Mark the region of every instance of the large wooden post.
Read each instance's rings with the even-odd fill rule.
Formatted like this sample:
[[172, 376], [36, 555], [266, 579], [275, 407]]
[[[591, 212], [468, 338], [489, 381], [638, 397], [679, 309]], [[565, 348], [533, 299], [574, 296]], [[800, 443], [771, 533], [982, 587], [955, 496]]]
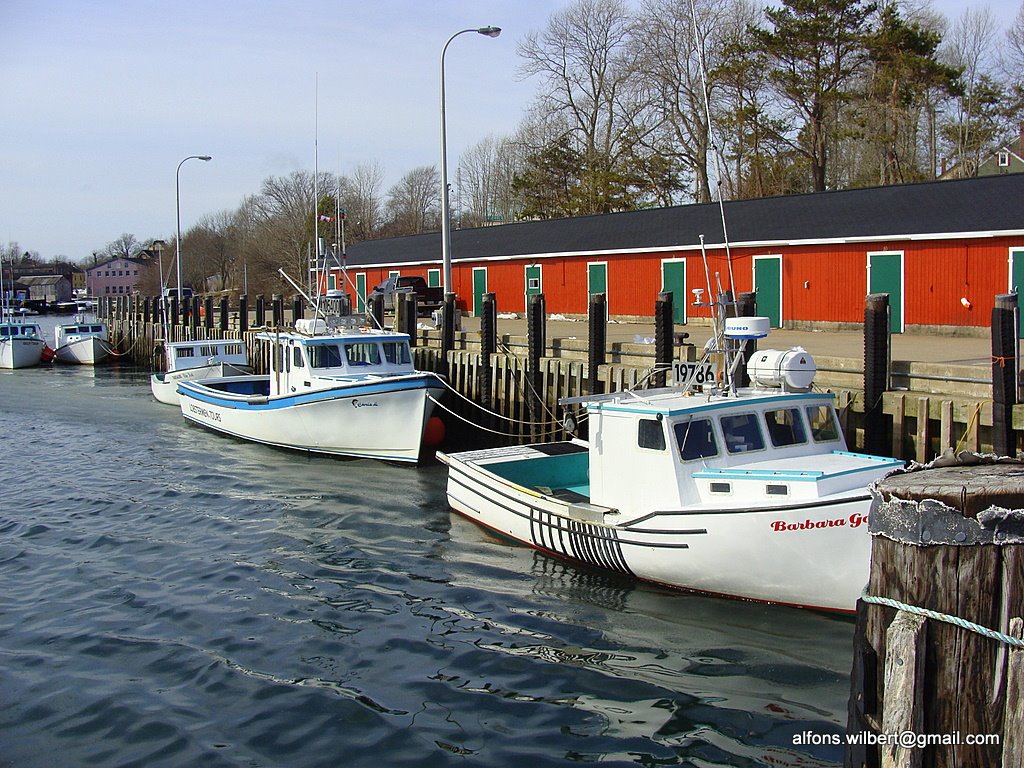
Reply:
[[543, 294], [530, 295], [527, 305], [528, 369], [529, 390], [525, 395], [534, 437], [538, 438], [547, 429], [540, 429], [546, 396], [543, 388], [540, 368], [546, 345], [546, 322], [545, 300]]
[[1017, 332], [1016, 314], [1017, 294], [1000, 294], [995, 297], [995, 305], [993, 309], [991, 335], [992, 339], [993, 425], [992, 430], [993, 450], [998, 456], [1016, 456], [1017, 435], [1012, 426], [1013, 407], [1017, 402], [1017, 362], [1016, 358]]
[[867, 453], [882, 455], [887, 453], [887, 435], [886, 422], [883, 410], [883, 394], [889, 389], [890, 365], [889, 294], [871, 294], [866, 297], [864, 328], [864, 396], [865, 400], [864, 427], [864, 448]]
[[590, 394], [601, 394], [604, 390], [603, 383], [600, 378], [600, 367], [606, 363], [607, 313], [606, 295], [602, 293], [595, 293], [590, 296], [588, 324], [589, 324], [588, 367], [588, 382]]
[[[875, 745], [848, 750], [845, 765], [919, 765], [925, 768], [1000, 768], [1021, 763], [1006, 760], [1019, 749], [1024, 728], [1024, 707], [1010, 682], [1021, 653], [992, 632], [1012, 635], [1013, 619], [1024, 615], [1024, 462], [962, 453], [958, 459], [948, 455], [921, 469], [890, 475], [876, 484], [870, 516], [872, 547], [870, 577], [858, 614], [848, 733], [871, 735]], [[904, 738], [903, 749], [888, 743], [902, 731], [919, 735], [917, 739]], [[985, 631], [970, 629], [964, 622], [976, 625]]]
[[492, 356], [497, 352], [497, 305], [495, 292], [488, 292], [483, 295], [483, 304], [481, 314], [481, 340], [480, 365], [478, 374], [477, 387], [480, 403], [490, 409], [494, 408], [492, 384]]

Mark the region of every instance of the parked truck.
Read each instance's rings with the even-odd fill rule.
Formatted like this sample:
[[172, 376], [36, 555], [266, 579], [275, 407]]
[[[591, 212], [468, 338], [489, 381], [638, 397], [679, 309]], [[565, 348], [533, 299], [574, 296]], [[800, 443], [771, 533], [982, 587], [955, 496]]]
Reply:
[[419, 276], [398, 276], [389, 278], [375, 287], [368, 298], [378, 295], [384, 296], [384, 307], [386, 312], [394, 311], [397, 294], [414, 293], [418, 296], [418, 311], [423, 314], [429, 314], [443, 305], [443, 288], [428, 286], [424, 278]]

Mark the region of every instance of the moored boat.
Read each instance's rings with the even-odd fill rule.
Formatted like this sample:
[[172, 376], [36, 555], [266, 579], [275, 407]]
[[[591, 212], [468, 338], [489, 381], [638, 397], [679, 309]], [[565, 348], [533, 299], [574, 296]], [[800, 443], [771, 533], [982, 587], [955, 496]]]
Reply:
[[16, 321], [12, 319], [0, 322], [0, 368], [9, 369], [29, 368], [38, 365], [45, 357], [49, 358], [52, 354], [43, 337], [39, 324], [34, 322]]
[[109, 341], [107, 326], [99, 321], [86, 321], [82, 318], [77, 318], [75, 323], [57, 325], [55, 329], [55, 359], [60, 362], [87, 365], [93, 365], [104, 361], [109, 357], [113, 349]]
[[253, 371], [245, 345], [239, 339], [212, 339], [166, 343], [164, 348], [165, 370], [151, 375], [150, 381], [152, 394], [159, 402], [170, 405], [180, 406], [177, 390], [179, 382], [189, 380], [208, 379], [251, 374]]
[[830, 394], [811, 391], [815, 366], [807, 351], [757, 351], [748, 366], [752, 386], [738, 387], [727, 355], [724, 380], [697, 387], [672, 387], [574, 398], [588, 417], [589, 439], [437, 455], [448, 467], [447, 499], [454, 510], [498, 533], [543, 551], [670, 586], [728, 596], [830, 610], [852, 611], [868, 576], [871, 549], [868, 532], [869, 484], [903, 464], [897, 460], [848, 451]]
[[433, 403], [443, 392], [444, 384], [435, 374], [414, 370], [408, 335], [389, 331], [370, 331], [347, 324], [329, 328], [323, 319], [296, 321], [296, 330], [261, 334], [257, 337], [270, 344], [271, 374], [179, 381], [178, 392], [182, 413], [190, 421], [222, 433], [272, 446], [338, 456], [373, 458], [399, 462], [417, 462], [430, 438]]

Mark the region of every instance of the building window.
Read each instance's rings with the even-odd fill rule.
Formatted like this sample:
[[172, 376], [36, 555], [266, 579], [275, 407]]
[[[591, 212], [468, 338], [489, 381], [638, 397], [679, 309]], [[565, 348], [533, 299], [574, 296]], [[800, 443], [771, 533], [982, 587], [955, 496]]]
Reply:
[[1009, 151], [1000, 151], [998, 154], [998, 167], [1008, 167], [1010, 163]]

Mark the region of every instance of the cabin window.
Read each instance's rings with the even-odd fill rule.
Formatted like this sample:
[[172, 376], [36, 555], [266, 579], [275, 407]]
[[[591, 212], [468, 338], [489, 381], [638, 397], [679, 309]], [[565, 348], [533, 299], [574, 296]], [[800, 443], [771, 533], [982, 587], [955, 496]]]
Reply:
[[829, 405], [820, 405], [807, 407], [807, 414], [812, 436], [815, 442], [829, 442], [838, 440], [840, 434], [834, 411]]
[[204, 357], [214, 357], [217, 353], [216, 346], [204, 345], [200, 347], [200, 355]]
[[664, 431], [662, 427], [662, 422], [656, 420], [646, 419], [641, 419], [638, 423], [638, 447], [647, 449], [660, 451], [665, 450], [666, 446]]
[[310, 359], [312, 368], [337, 368], [343, 366], [340, 350], [338, 346], [333, 344], [317, 344], [309, 346]]
[[767, 484], [765, 489], [767, 495], [789, 496], [789, 488], [787, 485], [779, 484]]
[[6, 326], [2, 327], [0, 327], [0, 336], [5, 336], [5, 337], [10, 335], [10, 328]]
[[675, 424], [674, 431], [682, 460], [687, 461], [716, 456], [719, 452], [710, 419], [692, 419], [692, 420]]
[[360, 342], [345, 345], [345, 355], [349, 366], [357, 366], [380, 365], [381, 361], [379, 347], [375, 342]]
[[297, 368], [301, 368], [305, 366], [304, 365], [302, 355], [301, 347], [297, 346], [293, 348], [293, 366]]
[[758, 422], [757, 415], [753, 413], [746, 413], [721, 416], [720, 421], [728, 452], [732, 454], [761, 450], [764, 448], [764, 440]]
[[383, 342], [384, 356], [388, 363], [398, 365], [406, 365], [411, 364], [410, 350], [408, 344], [404, 342]]
[[189, 347], [180, 347], [175, 350], [175, 354], [176, 358], [189, 358], [195, 356], [195, 348]]
[[782, 447], [806, 443], [807, 440], [802, 420], [798, 408], [786, 408], [785, 409], [769, 410], [765, 412], [765, 419], [769, 435], [773, 446]]
[[731, 494], [731, 483], [725, 482], [711, 482], [709, 488], [710, 492], [716, 494]]
[[238, 355], [242, 354], [242, 344], [230, 344], [228, 345], [224, 345], [223, 349], [225, 355]]

